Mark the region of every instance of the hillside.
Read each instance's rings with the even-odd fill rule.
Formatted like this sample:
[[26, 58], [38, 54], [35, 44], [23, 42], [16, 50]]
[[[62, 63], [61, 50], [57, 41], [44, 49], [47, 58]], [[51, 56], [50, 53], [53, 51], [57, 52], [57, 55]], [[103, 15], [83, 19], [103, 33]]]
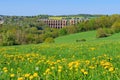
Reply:
[[102, 38], [96, 38], [96, 31], [87, 31], [89, 32], [84, 32], [72, 34], [64, 36], [59, 37], [55, 39], [55, 42], [58, 43], [75, 43], [77, 39], [78, 40], [85, 39], [87, 43], [88, 42], [95, 42], [108, 41], [106, 40], [111, 41], [119, 41], [120, 39], [120, 33], [113, 34], [113, 35], [108, 37]]
[[[1, 74], [0, 80], [11, 80], [9, 79], [16, 80], [54, 80], [52, 79], [57, 80], [57, 78], [59, 78], [58, 80], [97, 80], [95, 79], [102, 80], [120, 80], [120, 54], [120, 37], [120, 33], [118, 33], [106, 38], [96, 39], [95, 35], [96, 31], [88, 31], [90, 32], [85, 32], [74, 34], [69, 35], [61, 37], [59, 37], [55, 39], [56, 43], [48, 44], [45, 43], [41, 44], [26, 45], [12, 46], [0, 46], [0, 69], [2, 73]], [[82, 38], [86, 39], [86, 42], [80, 42], [76, 43], [76, 39], [84, 39]]]

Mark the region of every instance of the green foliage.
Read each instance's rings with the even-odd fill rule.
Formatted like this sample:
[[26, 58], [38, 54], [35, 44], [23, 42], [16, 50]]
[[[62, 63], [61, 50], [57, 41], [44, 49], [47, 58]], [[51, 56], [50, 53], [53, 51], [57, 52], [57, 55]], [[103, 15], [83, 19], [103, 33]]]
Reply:
[[77, 39], [76, 42], [85, 42], [87, 40], [85, 39]]
[[63, 28], [59, 30], [59, 35], [62, 36], [67, 34], [67, 32], [66, 28]]
[[99, 38], [108, 37], [109, 36], [106, 31], [102, 28], [99, 28], [97, 31], [96, 37]]
[[49, 37], [47, 38], [46, 38], [44, 42], [47, 43], [54, 43], [54, 38], [50, 37]]
[[71, 34], [79, 32], [78, 31], [78, 30], [76, 26], [68, 26], [67, 28], [66, 26], [67, 34]]
[[15, 35], [10, 32], [6, 32], [8, 33], [3, 33], [2, 36], [2, 40], [1, 45], [5, 46], [9, 46], [14, 45], [16, 44], [15, 39]]
[[[55, 16], [57, 17], [66, 18], [64, 19], [78, 18], [76, 17], [81, 18], [86, 20], [80, 20], [82, 21], [78, 23], [73, 25], [69, 25], [60, 29], [55, 29], [51, 28], [45, 24], [43, 23], [45, 22], [40, 22], [39, 19], [43, 18], [56, 17], [54, 16], [44, 15], [41, 15], [37, 16], [4, 16], [5, 21], [0, 30], [0, 34], [4, 34], [5, 34], [3, 38], [2, 35], [0, 35], [0, 41], [1, 45], [3, 43], [7, 45], [24, 44], [26, 44], [41, 43], [45, 41], [45, 39], [50, 37], [54, 38], [65, 35], [72, 34], [80, 32], [94, 30], [99, 29], [97, 31], [97, 37], [106, 37], [112, 35], [112, 34], [120, 31], [119, 27], [120, 25], [119, 23], [120, 19], [120, 15], [110, 15], [112, 16], [107, 15], [101, 16], [101, 15], [94, 17], [94, 15], [81, 15], [85, 17], [81, 17], [80, 15], [74, 16], [76, 15], [69, 15], [68, 17], [64, 15], [62, 16]], [[6, 33], [9, 31], [12, 35], [7, 36], [9, 35]], [[74, 39], [76, 38], [74, 38], [73, 39], [77, 40], [77, 39], [83, 39], [81, 38]], [[91, 19], [89, 20], [85, 19], [87, 18]], [[12, 37], [11, 39], [9, 40], [9, 37], [11, 37]], [[7, 38], [9, 42], [7, 44]], [[86, 37], [87, 37], [90, 35], [88, 34]], [[82, 38], [84, 39], [86, 39], [86, 38]], [[98, 28], [103, 28], [101, 29]], [[15, 36], [13, 37], [12, 36]]]
[[120, 33], [120, 22], [115, 22], [112, 26], [111, 28], [113, 31], [118, 33], [119, 31]]

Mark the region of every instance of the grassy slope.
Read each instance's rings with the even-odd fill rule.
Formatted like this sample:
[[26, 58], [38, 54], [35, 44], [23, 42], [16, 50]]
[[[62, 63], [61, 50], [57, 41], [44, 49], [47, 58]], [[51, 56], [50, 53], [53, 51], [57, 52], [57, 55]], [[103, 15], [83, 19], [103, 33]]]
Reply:
[[[14, 71], [13, 73], [17, 73], [18, 72], [17, 70], [18, 66], [22, 71], [21, 74], [14, 74], [16, 75], [14, 79], [12, 80], [17, 80], [19, 75], [20, 76], [24, 75], [27, 73], [33, 74], [33, 72], [36, 72], [35, 68], [38, 67], [41, 69], [38, 71], [38, 75], [39, 73], [41, 79], [46, 80], [46, 76], [47, 75], [43, 75], [45, 71], [49, 68], [54, 67], [54, 65], [49, 65], [54, 62], [57, 63], [54, 70], [51, 72], [53, 73], [47, 80], [56, 80], [60, 75], [59, 75], [57, 66], [64, 66], [62, 73], [63, 74], [60, 80], [97, 80], [120, 80], [120, 53], [119, 55], [120, 51], [120, 33], [118, 33], [106, 38], [96, 39], [95, 36], [96, 31], [88, 31], [90, 32], [85, 32], [81, 33], [73, 34], [61, 37], [55, 39], [56, 41], [56, 43], [50, 44], [26, 45], [14, 46], [9, 47], [11, 46], [0, 47], [0, 70], [2, 70], [2, 68], [6, 67], [8, 68], [8, 72], [7, 74], [5, 73], [2, 74], [2, 77], [0, 77], [0, 80], [8, 80], [12, 79], [10, 77], [11, 72], [9, 72], [13, 67]], [[75, 65], [77, 65], [76, 62], [79, 64], [80, 62], [80, 64], [77, 69], [78, 69], [78, 71], [75, 75], [74, 73], [77, 72], [73, 70], [69, 70], [69, 68], [68, 64], [73, 63], [74, 63], [73, 67]], [[86, 42], [75, 43], [71, 43], [76, 41], [76, 39], [83, 39], [83, 38], [87, 40]], [[88, 76], [84, 75], [80, 72], [81, 70], [82, 69], [86, 69], [84, 70], [88, 71]], [[109, 68], [105, 69], [104, 66], [102, 66], [101, 62], [106, 61], [108, 61], [106, 62], [105, 62]], [[90, 65], [94, 67], [96, 68], [94, 69], [89, 69]], [[111, 67], [114, 69], [113, 71], [109, 71], [110, 67]], [[37, 65], [35, 64], [39, 62], [40, 61], [39, 65]], [[53, 77], [55, 73], [55, 78], [53, 78]], [[59, 61], [60, 61], [60, 63], [56, 62]], [[61, 61], [65, 59], [65, 61]], [[38, 80], [40, 79], [36, 79], [34, 80]], [[31, 61], [33, 62], [28, 62]], [[8, 63], [10, 64], [5, 64]], [[113, 73], [114, 70], [114, 72], [114, 75]], [[74, 78], [72, 77], [75, 76]], [[48, 62], [49, 60], [49, 64]], [[89, 66], [88, 64], [89, 62]], [[64, 69], [65, 67], [65, 71]], [[67, 73], [67, 77], [66, 75]]]
[[120, 33], [117, 33], [111, 36], [103, 38], [97, 39], [96, 36], [96, 31], [87, 31], [89, 32], [85, 32], [73, 34], [68, 35], [56, 38], [55, 41], [57, 43], [69, 43], [73, 42], [71, 43], [76, 42], [76, 40], [86, 39], [87, 42], [99, 42], [108, 40], [111, 41], [119, 41], [120, 39]]

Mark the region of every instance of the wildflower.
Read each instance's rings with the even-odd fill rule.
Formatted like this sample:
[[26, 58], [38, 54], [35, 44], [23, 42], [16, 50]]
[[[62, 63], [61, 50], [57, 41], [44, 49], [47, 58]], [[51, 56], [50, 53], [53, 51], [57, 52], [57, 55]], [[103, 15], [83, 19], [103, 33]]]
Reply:
[[34, 73], [33, 76], [34, 77], [38, 77], [38, 73]]
[[19, 77], [17, 80], [24, 80], [23, 77]]
[[114, 70], [113, 66], [112, 68], [111, 66], [109, 69], [110, 72], [113, 72]]
[[81, 72], [85, 75], [89, 74], [88, 73], [86, 70], [82, 69], [81, 68]]
[[29, 74], [25, 74], [24, 77], [29, 77], [31, 75]]
[[58, 72], [61, 72], [63, 70], [59, 69], [58, 68]]
[[29, 75], [29, 79], [32, 80], [34, 78], [32, 74], [30, 77]]
[[87, 75], [89, 73], [86, 71], [85, 70], [84, 75]]
[[85, 61], [88, 66], [90, 63], [90, 62], [91, 61], [87, 60]]
[[7, 67], [4, 67], [3, 70], [7, 70]]
[[93, 47], [91, 48], [89, 49], [93, 51], [96, 49]]
[[49, 74], [51, 74], [49, 67], [48, 70], [47, 68], [44, 74], [43, 72], [44, 75]]
[[7, 67], [4, 67], [3, 70], [5, 73], [9, 71], [8, 70]]
[[62, 66], [58, 66], [59, 69], [62, 69]]
[[10, 76], [11, 78], [15, 77], [15, 74], [11, 74]]
[[52, 70], [56, 68], [54, 67], [53, 65], [51, 68]]
[[3, 71], [6, 73], [9, 71], [7, 69]]
[[90, 69], [95, 69], [95, 67], [93, 66], [89, 66]]
[[61, 60], [57, 60], [57, 63], [61, 62]]
[[45, 72], [47, 73], [51, 72], [50, 71], [49, 67], [48, 70], [47, 68]]

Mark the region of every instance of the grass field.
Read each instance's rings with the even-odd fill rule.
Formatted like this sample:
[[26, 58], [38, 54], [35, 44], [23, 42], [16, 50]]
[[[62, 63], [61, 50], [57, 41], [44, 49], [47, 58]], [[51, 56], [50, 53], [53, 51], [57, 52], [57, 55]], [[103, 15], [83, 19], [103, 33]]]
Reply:
[[[56, 43], [50, 44], [27, 45], [17, 46], [12, 46], [0, 47], [0, 80], [120, 80], [120, 40], [120, 33], [111, 36], [106, 38], [98, 39], [95, 38], [95, 31], [89, 31], [91, 32], [78, 33], [73, 35], [73, 34], [66, 36], [60, 37], [55, 39]], [[76, 42], [76, 39], [84, 39], [82, 38], [86, 39], [86, 42]]]
[[98, 38], [100, 39], [96, 38], [96, 31], [87, 31], [89, 32], [85, 32], [73, 34], [68, 35], [56, 38], [55, 41], [57, 43], [72, 43], [70, 42], [75, 43], [76, 43], [76, 40], [86, 39], [86, 42], [96, 42], [109, 41], [120, 41], [120, 33], [117, 33], [111, 36], [103, 38]]

